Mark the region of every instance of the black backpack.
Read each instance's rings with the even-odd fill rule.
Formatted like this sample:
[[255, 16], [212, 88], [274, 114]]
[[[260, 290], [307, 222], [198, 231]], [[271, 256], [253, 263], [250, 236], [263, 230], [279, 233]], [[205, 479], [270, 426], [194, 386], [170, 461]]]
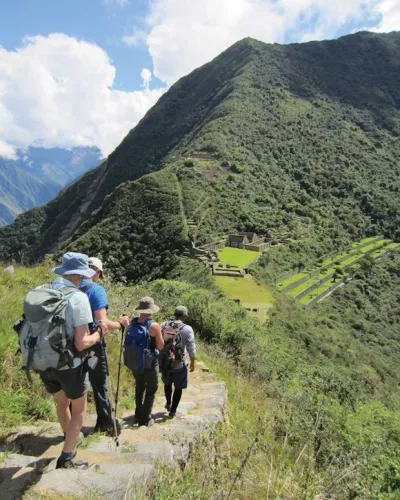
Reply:
[[182, 347], [182, 342], [181, 331], [185, 324], [177, 320], [173, 320], [168, 322], [162, 330], [164, 345], [163, 349], [159, 352], [159, 365], [161, 370], [176, 369], [182, 368], [184, 365], [184, 351]]

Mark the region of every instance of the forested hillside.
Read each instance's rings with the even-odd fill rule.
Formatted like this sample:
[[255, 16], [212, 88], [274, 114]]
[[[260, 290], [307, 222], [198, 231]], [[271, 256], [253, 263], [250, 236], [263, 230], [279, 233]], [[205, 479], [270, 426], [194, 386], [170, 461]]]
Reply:
[[[163, 276], [174, 268], [178, 259], [163, 257], [163, 251], [178, 250], [189, 239], [200, 243], [233, 230], [246, 230], [269, 236], [284, 234], [295, 240], [306, 240], [308, 247], [318, 246], [317, 253], [326, 254], [364, 236], [382, 234], [395, 239], [399, 237], [400, 87], [400, 33], [383, 35], [364, 32], [331, 41], [289, 45], [269, 45], [250, 39], [239, 42], [212, 61], [175, 84], [99, 168], [89, 173], [43, 208], [21, 215], [14, 224], [0, 231], [0, 257], [4, 260], [22, 256], [26, 262], [38, 260], [47, 252], [66, 247], [101, 253], [110, 268], [137, 278]], [[143, 266], [143, 254], [152, 255], [153, 266]], [[154, 237], [161, 226], [169, 235]], [[154, 203], [158, 218], [151, 216]], [[129, 240], [131, 252], [123, 251]], [[194, 226], [187, 227], [186, 220], [194, 221]]]

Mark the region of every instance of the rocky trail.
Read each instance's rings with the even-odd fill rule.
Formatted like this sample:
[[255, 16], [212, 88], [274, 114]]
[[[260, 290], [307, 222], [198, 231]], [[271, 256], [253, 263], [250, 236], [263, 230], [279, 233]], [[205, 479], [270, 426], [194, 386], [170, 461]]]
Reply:
[[152, 415], [157, 424], [150, 428], [135, 426], [131, 412], [120, 415], [122, 426], [120, 437], [120, 446], [116, 447], [113, 438], [100, 434], [89, 435], [95, 424], [95, 416], [89, 415], [85, 421], [83, 430], [88, 436], [78, 451], [77, 459], [88, 461], [92, 466], [86, 471], [55, 469], [56, 460], [63, 446], [63, 437], [59, 425], [55, 423], [40, 423], [20, 428], [17, 432], [10, 434], [0, 448], [0, 497], [5, 500], [54, 498], [63, 499], [79, 498], [91, 492], [96, 499], [129, 499], [136, 488], [151, 487], [151, 483], [157, 473], [157, 465], [164, 465], [185, 467], [193, 449], [199, 439], [212, 433], [216, 426], [226, 420], [227, 387], [199, 361], [195, 372], [190, 374], [188, 389], [184, 391], [176, 419], [170, 419], [165, 409], [161, 382]]

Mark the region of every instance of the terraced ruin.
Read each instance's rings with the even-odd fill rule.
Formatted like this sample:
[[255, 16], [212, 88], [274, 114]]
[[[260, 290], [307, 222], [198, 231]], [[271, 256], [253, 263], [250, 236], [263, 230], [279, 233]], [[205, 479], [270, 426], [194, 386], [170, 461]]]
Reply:
[[364, 258], [368, 256], [373, 259], [379, 258], [398, 248], [400, 244], [384, 238], [380, 236], [374, 236], [362, 240], [353, 244], [350, 249], [335, 256], [331, 256], [324, 260], [320, 266], [316, 266], [312, 269], [307, 270], [287, 275], [280, 280], [277, 285], [280, 290], [287, 293], [305, 306], [309, 307], [324, 299], [339, 287], [344, 285], [350, 280], [352, 275], [360, 266], [360, 261]]

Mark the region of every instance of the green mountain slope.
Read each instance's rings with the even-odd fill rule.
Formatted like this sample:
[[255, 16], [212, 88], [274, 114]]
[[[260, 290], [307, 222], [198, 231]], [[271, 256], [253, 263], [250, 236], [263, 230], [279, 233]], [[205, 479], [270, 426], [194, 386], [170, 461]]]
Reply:
[[[364, 32], [333, 41], [288, 45], [269, 45], [249, 39], [239, 42], [212, 61], [175, 84], [99, 168], [90, 172], [37, 213], [25, 213], [13, 225], [0, 231], [0, 258], [7, 259], [23, 252], [26, 260], [39, 258], [49, 251], [73, 246], [82, 250], [100, 252], [112, 269], [122, 274], [129, 272], [129, 277], [162, 276], [175, 266], [175, 258], [165, 259], [190, 239], [200, 243], [232, 230], [246, 230], [272, 236], [283, 231], [295, 238], [308, 237], [310, 241], [318, 241], [320, 253], [328, 253], [352, 241], [371, 234], [384, 234], [393, 238], [399, 237], [400, 89], [400, 33], [381, 35]], [[151, 255], [153, 264], [143, 266], [143, 254]], [[131, 254], [121, 251], [129, 240]], [[24, 227], [24, 234], [18, 234], [18, 227]], [[148, 182], [151, 186], [152, 196], [147, 192]], [[168, 235], [159, 232], [168, 227]], [[168, 196], [163, 191], [168, 185]]]

